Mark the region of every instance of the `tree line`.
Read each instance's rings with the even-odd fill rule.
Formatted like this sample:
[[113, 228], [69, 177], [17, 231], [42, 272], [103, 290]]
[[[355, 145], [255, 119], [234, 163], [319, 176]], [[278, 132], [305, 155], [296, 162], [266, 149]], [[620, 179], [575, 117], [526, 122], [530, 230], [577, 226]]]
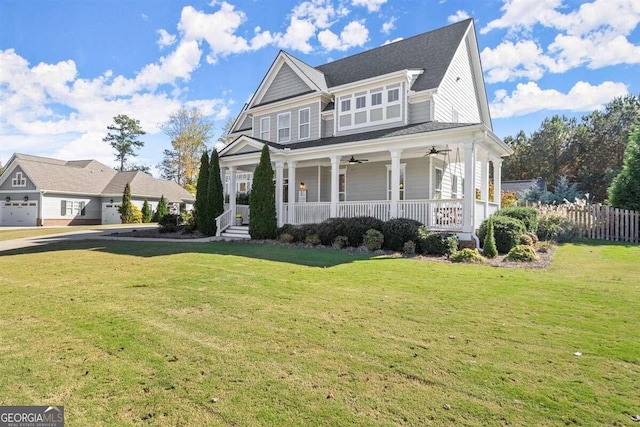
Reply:
[[543, 121], [538, 129], [528, 136], [522, 130], [514, 136], [508, 136], [504, 140], [514, 151], [513, 155], [506, 158], [503, 165], [503, 180], [520, 180], [542, 178], [553, 188], [561, 182], [560, 178], [565, 177], [583, 193], [589, 193], [591, 201], [602, 202], [608, 200], [608, 190], [615, 178], [623, 169], [626, 149], [635, 126], [640, 125], [640, 96], [629, 95], [612, 99], [602, 110], [593, 111], [579, 119], [556, 115]]

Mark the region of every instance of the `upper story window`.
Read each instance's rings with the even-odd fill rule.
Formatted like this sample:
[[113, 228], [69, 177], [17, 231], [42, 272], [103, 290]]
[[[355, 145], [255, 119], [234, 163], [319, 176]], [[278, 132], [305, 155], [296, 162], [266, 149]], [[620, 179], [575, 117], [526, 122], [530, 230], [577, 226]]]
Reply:
[[286, 142], [290, 141], [291, 137], [290, 129], [291, 125], [291, 115], [288, 111], [287, 113], [278, 114], [277, 118], [278, 142]]
[[299, 110], [299, 132], [298, 139], [305, 139], [310, 137], [310, 108], [307, 108]]
[[12, 180], [12, 186], [15, 187], [25, 187], [26, 185], [26, 179], [23, 174], [22, 172], [17, 172]]
[[[340, 97], [340, 101], [338, 115], [338, 130], [345, 130], [374, 125], [397, 122], [401, 119], [402, 113], [402, 100], [401, 83], [374, 88], [369, 90], [348, 95], [344, 95]], [[351, 110], [351, 101], [355, 99], [355, 109]]]
[[270, 132], [270, 117], [264, 117], [260, 119], [260, 139], [265, 140], [269, 140]]

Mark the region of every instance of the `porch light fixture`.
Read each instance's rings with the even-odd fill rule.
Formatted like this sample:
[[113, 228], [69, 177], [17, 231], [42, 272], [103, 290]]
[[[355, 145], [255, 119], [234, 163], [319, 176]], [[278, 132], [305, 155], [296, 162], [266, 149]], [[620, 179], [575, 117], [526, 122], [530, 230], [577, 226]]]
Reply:
[[301, 182], [299, 186], [299, 189], [302, 190], [306, 190], [306, 186], [304, 182]]
[[10, 195], [9, 197], [8, 195], [5, 199], [5, 202], [8, 203], [11, 201]]
[[110, 199], [110, 203], [113, 204], [114, 203], [114, 199]]
[[23, 202], [28, 202], [29, 198], [28, 195], [26, 196], [24, 196], [23, 200], [25, 201]]

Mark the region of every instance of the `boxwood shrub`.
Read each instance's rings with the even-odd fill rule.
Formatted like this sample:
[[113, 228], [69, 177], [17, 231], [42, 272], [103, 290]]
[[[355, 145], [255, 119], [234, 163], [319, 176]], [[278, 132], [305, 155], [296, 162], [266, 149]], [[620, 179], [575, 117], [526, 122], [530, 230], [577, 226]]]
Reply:
[[[511, 249], [519, 243], [520, 236], [526, 232], [525, 226], [521, 220], [505, 216], [492, 216], [493, 223], [494, 235], [497, 249], [499, 253], [504, 254], [508, 253]], [[488, 220], [485, 220], [481, 225], [478, 234], [482, 245], [487, 233], [487, 228]]]
[[426, 228], [421, 227], [419, 233], [419, 248], [421, 252], [428, 255], [447, 256], [451, 255], [457, 250], [458, 244], [458, 239], [454, 234], [448, 233], [429, 232]]
[[405, 243], [409, 241], [417, 241], [419, 234], [419, 228], [423, 225], [419, 221], [403, 218], [399, 218], [395, 219], [392, 219], [383, 223], [382, 230], [384, 237], [384, 248], [393, 251], [402, 251]]
[[349, 245], [353, 247], [359, 247], [363, 245], [363, 237], [368, 230], [373, 229], [382, 232], [383, 226], [383, 221], [373, 217], [354, 217], [346, 219], [346, 228], [342, 235], [348, 237]]
[[538, 212], [536, 208], [530, 207], [507, 207], [500, 210], [496, 212], [495, 216], [505, 216], [513, 218], [518, 219], [523, 222], [527, 232], [531, 232], [536, 233], [538, 226]]

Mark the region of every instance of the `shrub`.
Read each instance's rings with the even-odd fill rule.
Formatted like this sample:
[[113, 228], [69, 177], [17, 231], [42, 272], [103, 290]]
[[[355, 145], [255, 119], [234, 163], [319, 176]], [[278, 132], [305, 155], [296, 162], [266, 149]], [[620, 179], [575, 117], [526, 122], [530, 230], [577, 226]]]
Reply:
[[[499, 253], [508, 253], [510, 249], [518, 244], [520, 236], [526, 232], [525, 227], [521, 220], [505, 216], [493, 216], [491, 219], [493, 223], [494, 231], [494, 235], [496, 243], [496, 247]], [[480, 227], [478, 234], [482, 244], [483, 243], [487, 233], [488, 223], [489, 220], [485, 220]]]
[[205, 149], [202, 154], [196, 189], [196, 197], [194, 209], [195, 209], [196, 221], [198, 229], [202, 230], [206, 227], [204, 219], [207, 213], [207, 207], [206, 209], [209, 177], [209, 167], [210, 163], [207, 150]]
[[451, 261], [457, 263], [483, 263], [484, 261], [483, 257], [480, 254], [477, 249], [465, 248], [452, 254], [450, 258]]
[[526, 232], [528, 233], [524, 233], [531, 238], [534, 245], [538, 243], [539, 240], [537, 234], [533, 232]]
[[277, 230], [276, 237], [279, 239], [282, 234], [289, 234], [293, 236], [294, 236], [296, 226], [295, 226], [291, 224], [284, 224], [283, 226], [278, 228]]
[[196, 222], [195, 217], [193, 213], [193, 211], [183, 211], [180, 215], [180, 224], [182, 224], [189, 231], [194, 231], [196, 228]]
[[516, 245], [510, 250], [505, 258], [506, 261], [525, 262], [529, 262], [534, 261], [539, 259], [538, 255], [535, 252], [534, 248], [530, 246], [526, 245]]
[[285, 243], [292, 243], [294, 240], [294, 236], [291, 234], [287, 233], [283, 233], [279, 235], [279, 241]]
[[416, 251], [416, 244], [412, 241], [408, 241], [404, 243], [403, 248], [403, 254], [408, 256], [412, 256], [415, 255]]
[[381, 249], [384, 242], [384, 235], [380, 231], [373, 229], [368, 229], [364, 235], [363, 240], [364, 245], [369, 251], [373, 251]]
[[540, 217], [537, 234], [540, 240], [545, 240], [554, 241], [560, 243], [577, 241], [580, 237], [580, 231], [578, 227], [568, 219], [558, 214], [545, 214]]
[[261, 154], [260, 161], [254, 171], [252, 186], [252, 195], [250, 198], [250, 206], [251, 218], [249, 224], [249, 230], [252, 239], [270, 239], [275, 237], [277, 230], [277, 225], [275, 201], [275, 187], [273, 183], [274, 173], [272, 169], [268, 145], [264, 144]]
[[317, 233], [323, 245], [327, 246], [332, 245], [337, 236], [345, 235], [347, 226], [347, 218], [330, 218], [317, 225]]
[[528, 235], [526, 234], [524, 234], [520, 236], [519, 243], [520, 245], [524, 245], [532, 247], [534, 247], [533, 239]]
[[418, 231], [422, 223], [415, 220], [403, 218], [396, 218], [383, 223], [382, 228], [382, 232], [384, 236], [384, 248], [395, 251], [401, 251], [405, 242], [410, 241], [417, 241], [419, 235]]
[[130, 184], [126, 183], [124, 190], [122, 199], [121, 203], [118, 208], [119, 214], [120, 212], [121, 223], [124, 224], [134, 223], [132, 207], [131, 196]]
[[181, 219], [180, 215], [174, 214], [166, 214], [158, 221], [159, 229], [160, 233], [166, 233], [173, 232], [177, 231], [180, 225], [180, 221]]
[[487, 232], [484, 243], [483, 252], [484, 256], [488, 258], [495, 258], [498, 253], [496, 245], [494, 232], [493, 219], [489, 218], [487, 225]]
[[337, 236], [334, 240], [332, 244], [333, 247], [337, 249], [341, 249], [349, 244], [348, 238], [345, 236]]
[[347, 218], [346, 227], [342, 234], [348, 238], [350, 246], [355, 247], [359, 247], [363, 245], [363, 239], [365, 234], [369, 229], [373, 229], [382, 232], [383, 221], [372, 217], [355, 217], [351, 218]]
[[495, 215], [498, 216], [506, 216], [512, 218], [518, 219], [523, 222], [527, 232], [536, 232], [538, 225], [538, 212], [536, 208], [528, 207], [508, 207], [499, 210]]
[[147, 200], [145, 198], [142, 208], [141, 212], [142, 216], [142, 222], [145, 223], [150, 223], [152, 219], [152, 212], [151, 207]]
[[168, 214], [168, 209], [166, 200], [162, 194], [160, 199], [153, 217], [153, 221], [159, 223], [161, 218], [162, 218]]
[[537, 244], [537, 251], [541, 253], [546, 253], [550, 251], [553, 245], [552, 242], [548, 241], [542, 241]]
[[131, 223], [142, 223], [143, 221], [143, 216], [142, 212], [137, 206], [132, 204], [130, 209], [131, 215]]
[[433, 233], [429, 232], [423, 227], [421, 227], [419, 240], [421, 251], [428, 255], [449, 256], [457, 250], [458, 244], [458, 239], [454, 234], [448, 233]]
[[294, 241], [301, 242], [305, 242], [306, 238], [311, 235], [317, 234], [317, 224], [301, 224], [303, 225], [296, 226], [293, 231]]
[[312, 245], [316, 246], [321, 244], [320, 236], [319, 238], [318, 234], [310, 234], [306, 236], [304, 242], [306, 243], [304, 244]]

